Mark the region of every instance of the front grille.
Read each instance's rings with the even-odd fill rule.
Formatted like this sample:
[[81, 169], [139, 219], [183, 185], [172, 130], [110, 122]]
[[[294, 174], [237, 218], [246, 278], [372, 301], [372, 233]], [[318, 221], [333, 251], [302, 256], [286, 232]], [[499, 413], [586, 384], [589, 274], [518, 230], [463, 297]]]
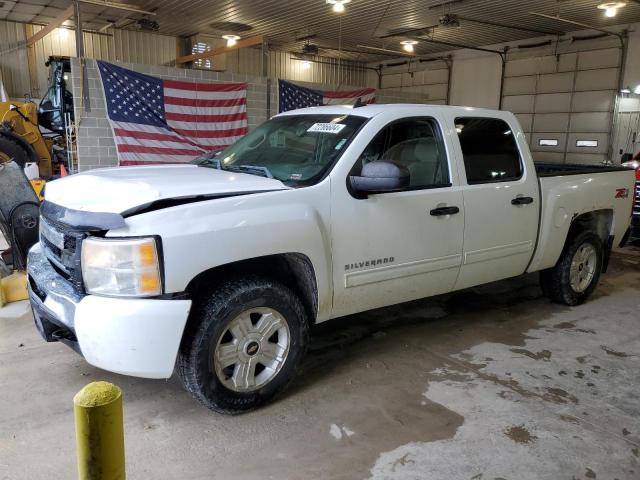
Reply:
[[86, 233], [73, 230], [62, 224], [43, 217], [40, 220], [41, 225], [40, 236], [40, 242], [44, 253], [55, 270], [62, 276], [70, 281], [77, 293], [83, 293], [83, 286], [80, 262], [80, 253], [82, 240], [86, 237]]

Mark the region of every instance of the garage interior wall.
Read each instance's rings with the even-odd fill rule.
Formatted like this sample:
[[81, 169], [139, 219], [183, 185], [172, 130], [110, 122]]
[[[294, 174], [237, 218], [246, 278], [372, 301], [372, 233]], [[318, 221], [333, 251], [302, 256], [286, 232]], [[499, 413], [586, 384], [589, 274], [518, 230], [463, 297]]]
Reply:
[[[555, 37], [543, 37], [485, 47], [498, 50], [509, 47], [506, 67], [502, 109], [515, 111], [531, 144], [534, 158], [539, 161], [598, 163], [612, 155], [614, 161], [620, 160], [618, 141], [623, 145], [633, 138], [633, 127], [637, 137], [640, 102], [637, 96], [621, 99], [618, 94], [618, 76], [622, 60], [620, 44], [616, 37], [609, 36], [588, 40], [569, 41], [573, 38], [587, 37], [595, 33], [582, 31], [567, 34], [557, 44]], [[500, 105], [501, 61], [499, 55], [465, 49], [442, 53], [439, 57], [450, 57], [452, 68], [449, 88], [450, 104], [497, 109]], [[419, 87], [424, 78], [433, 78], [438, 74], [433, 71], [437, 62], [413, 62], [399, 66], [383, 68], [383, 87], [391, 83], [401, 91], [409, 91]], [[640, 84], [640, 24], [626, 26], [629, 33], [624, 85], [634, 86]], [[551, 39], [553, 44], [540, 48], [516, 48], [520, 45], [532, 45]], [[598, 141], [598, 147], [577, 147], [577, 140]], [[557, 140], [558, 145], [540, 146], [540, 140]], [[369, 74], [369, 85], [374, 86], [376, 81], [375, 75]]]
[[527, 137], [534, 160], [564, 163], [578, 163], [599, 164], [610, 157], [610, 140], [619, 85], [622, 56], [622, 48], [617, 38], [607, 37], [597, 41], [582, 41], [556, 47], [554, 54], [541, 53], [534, 56], [510, 55], [506, 65], [502, 108], [514, 112], [518, 117]]
[[[78, 59], [72, 58], [70, 84], [74, 99], [74, 106], [77, 125], [77, 162], [79, 171], [102, 167], [116, 166], [118, 164], [115, 144], [106, 114], [104, 96], [96, 60], [87, 59], [87, 77], [89, 89], [90, 112], [85, 112], [81, 100], [81, 79]], [[258, 76], [204, 70], [179, 68], [118, 62], [123, 67], [142, 73], [165, 79], [211, 82], [247, 82], [247, 105], [248, 125], [250, 130], [266, 120], [277, 112], [277, 81]], [[425, 94], [388, 90], [378, 95], [377, 101], [381, 103], [421, 103], [427, 100]], [[304, 82], [295, 82], [310, 88], [341, 89], [348, 90], [359, 86], [339, 85], [332, 85]]]

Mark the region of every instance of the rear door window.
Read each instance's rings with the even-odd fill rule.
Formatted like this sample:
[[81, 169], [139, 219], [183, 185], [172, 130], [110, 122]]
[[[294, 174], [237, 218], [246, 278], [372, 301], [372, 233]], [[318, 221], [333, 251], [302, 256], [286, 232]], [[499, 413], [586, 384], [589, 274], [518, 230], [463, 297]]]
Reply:
[[499, 119], [480, 117], [463, 117], [455, 119], [455, 125], [463, 155], [466, 175], [468, 184], [475, 184], [512, 181], [520, 179], [523, 173], [522, 163], [514, 133], [506, 122]]

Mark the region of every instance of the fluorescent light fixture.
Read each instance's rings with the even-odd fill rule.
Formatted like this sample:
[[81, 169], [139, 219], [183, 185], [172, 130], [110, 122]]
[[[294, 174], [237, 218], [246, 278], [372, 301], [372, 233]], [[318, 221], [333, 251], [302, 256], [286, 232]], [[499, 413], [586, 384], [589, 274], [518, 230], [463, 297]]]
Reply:
[[634, 92], [635, 94], [640, 95], [640, 85], [637, 85], [634, 90]]
[[556, 139], [540, 139], [539, 142], [539, 146], [558, 146], [558, 140]]
[[620, 93], [625, 94], [630, 94], [632, 92], [630, 88], [631, 87], [625, 87], [620, 90]]
[[413, 53], [414, 51], [414, 47], [418, 42], [414, 40], [405, 40], [400, 42], [403, 47], [402, 47], [405, 51], [409, 53]]
[[241, 37], [237, 35], [223, 35], [222, 38], [226, 40], [226, 46], [229, 47], [233, 46], [237, 44], [237, 39], [238, 41]]
[[345, 10], [345, 4], [349, 3], [352, 1], [350, 0], [326, 0], [326, 3], [332, 5], [332, 8], [333, 12], [338, 13], [343, 13]]
[[598, 141], [596, 140], [577, 140], [576, 142], [576, 146], [578, 147], [582, 147], [593, 148], [598, 146]]
[[598, 9], [604, 10], [605, 16], [609, 18], [615, 17], [618, 9], [625, 7], [628, 4], [625, 2], [605, 2], [597, 6]]

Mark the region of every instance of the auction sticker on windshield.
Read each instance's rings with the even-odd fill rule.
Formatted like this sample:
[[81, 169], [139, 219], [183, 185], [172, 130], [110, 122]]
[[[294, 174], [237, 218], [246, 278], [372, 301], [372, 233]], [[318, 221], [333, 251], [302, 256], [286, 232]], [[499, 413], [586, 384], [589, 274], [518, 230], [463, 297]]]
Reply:
[[340, 132], [346, 126], [345, 124], [329, 123], [314, 123], [306, 132], [316, 132], [336, 134]]

